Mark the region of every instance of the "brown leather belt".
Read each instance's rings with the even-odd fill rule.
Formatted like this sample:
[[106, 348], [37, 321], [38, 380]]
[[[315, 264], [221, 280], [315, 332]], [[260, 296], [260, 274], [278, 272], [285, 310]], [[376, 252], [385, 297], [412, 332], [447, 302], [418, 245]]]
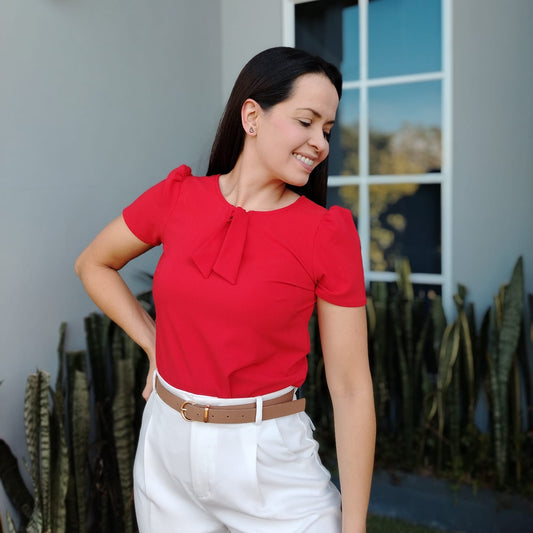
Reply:
[[[224, 424], [247, 423], [256, 421], [256, 403], [237, 405], [218, 406], [200, 405], [183, 399], [164, 388], [156, 376], [156, 391], [160, 398], [168, 405], [180, 413], [185, 420]], [[262, 420], [267, 420], [285, 416], [303, 411], [305, 407], [305, 399], [293, 400], [293, 390], [281, 396], [263, 402]]]

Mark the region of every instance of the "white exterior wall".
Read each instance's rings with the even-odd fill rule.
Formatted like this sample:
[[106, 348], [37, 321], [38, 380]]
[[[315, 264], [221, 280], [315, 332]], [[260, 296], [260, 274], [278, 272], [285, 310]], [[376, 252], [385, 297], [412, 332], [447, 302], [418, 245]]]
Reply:
[[[0, 18], [0, 222], [3, 240], [0, 265], [0, 382], [0, 437], [7, 441], [20, 458], [24, 451], [23, 400], [26, 375], [39, 367], [55, 375], [59, 323], [68, 321], [68, 349], [84, 348], [83, 317], [95, 309], [72, 270], [75, 258], [97, 232], [139, 194], [183, 161], [199, 172], [205, 171], [213, 129], [217, 122], [221, 99], [220, 2], [192, 2], [188, 0], [94, 0], [83, 2], [64, 2], [7, 0], [2, 3]], [[149, 287], [139, 278], [139, 271], [153, 272], [157, 254], [151, 253], [129, 265], [126, 275], [136, 293]]]
[[500, 284], [510, 279], [513, 267], [520, 254], [524, 256], [527, 292], [533, 292], [533, 106], [531, 97], [533, 84], [533, 34], [530, 29], [533, 18], [533, 3], [529, 0], [511, 0], [505, 3], [498, 0], [455, 0], [453, 4], [453, 207], [453, 281], [465, 284], [470, 292], [470, 300], [475, 303], [478, 319], [492, 302], [492, 296], [498, 291]]

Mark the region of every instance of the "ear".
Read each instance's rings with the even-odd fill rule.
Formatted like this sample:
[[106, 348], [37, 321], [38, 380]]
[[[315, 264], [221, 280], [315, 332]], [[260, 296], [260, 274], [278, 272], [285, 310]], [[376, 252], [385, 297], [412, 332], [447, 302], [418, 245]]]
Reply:
[[241, 110], [241, 120], [243, 128], [246, 134], [253, 136], [255, 136], [257, 129], [258, 118], [261, 112], [261, 107], [255, 100], [251, 99], [247, 99], [243, 104]]

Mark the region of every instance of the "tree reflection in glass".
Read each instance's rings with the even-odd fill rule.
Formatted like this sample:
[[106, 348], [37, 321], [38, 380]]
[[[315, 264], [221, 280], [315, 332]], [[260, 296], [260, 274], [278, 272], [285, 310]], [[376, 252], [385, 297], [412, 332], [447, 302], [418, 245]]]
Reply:
[[408, 257], [413, 272], [441, 273], [441, 228], [440, 205], [440, 184], [430, 184], [400, 183], [391, 185], [370, 185], [370, 257], [371, 269], [375, 271], [394, 271], [396, 258]]
[[371, 175], [404, 175], [440, 172], [442, 157], [441, 122], [441, 81], [430, 81], [369, 88], [369, 113], [370, 121], [369, 144], [369, 166]]

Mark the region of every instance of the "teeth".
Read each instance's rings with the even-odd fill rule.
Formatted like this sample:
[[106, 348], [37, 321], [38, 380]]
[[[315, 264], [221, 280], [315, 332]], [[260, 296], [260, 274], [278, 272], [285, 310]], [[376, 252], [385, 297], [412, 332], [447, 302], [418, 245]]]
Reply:
[[293, 155], [299, 160], [306, 164], [310, 166], [313, 165], [313, 160], [303, 156], [299, 154], [294, 153]]

